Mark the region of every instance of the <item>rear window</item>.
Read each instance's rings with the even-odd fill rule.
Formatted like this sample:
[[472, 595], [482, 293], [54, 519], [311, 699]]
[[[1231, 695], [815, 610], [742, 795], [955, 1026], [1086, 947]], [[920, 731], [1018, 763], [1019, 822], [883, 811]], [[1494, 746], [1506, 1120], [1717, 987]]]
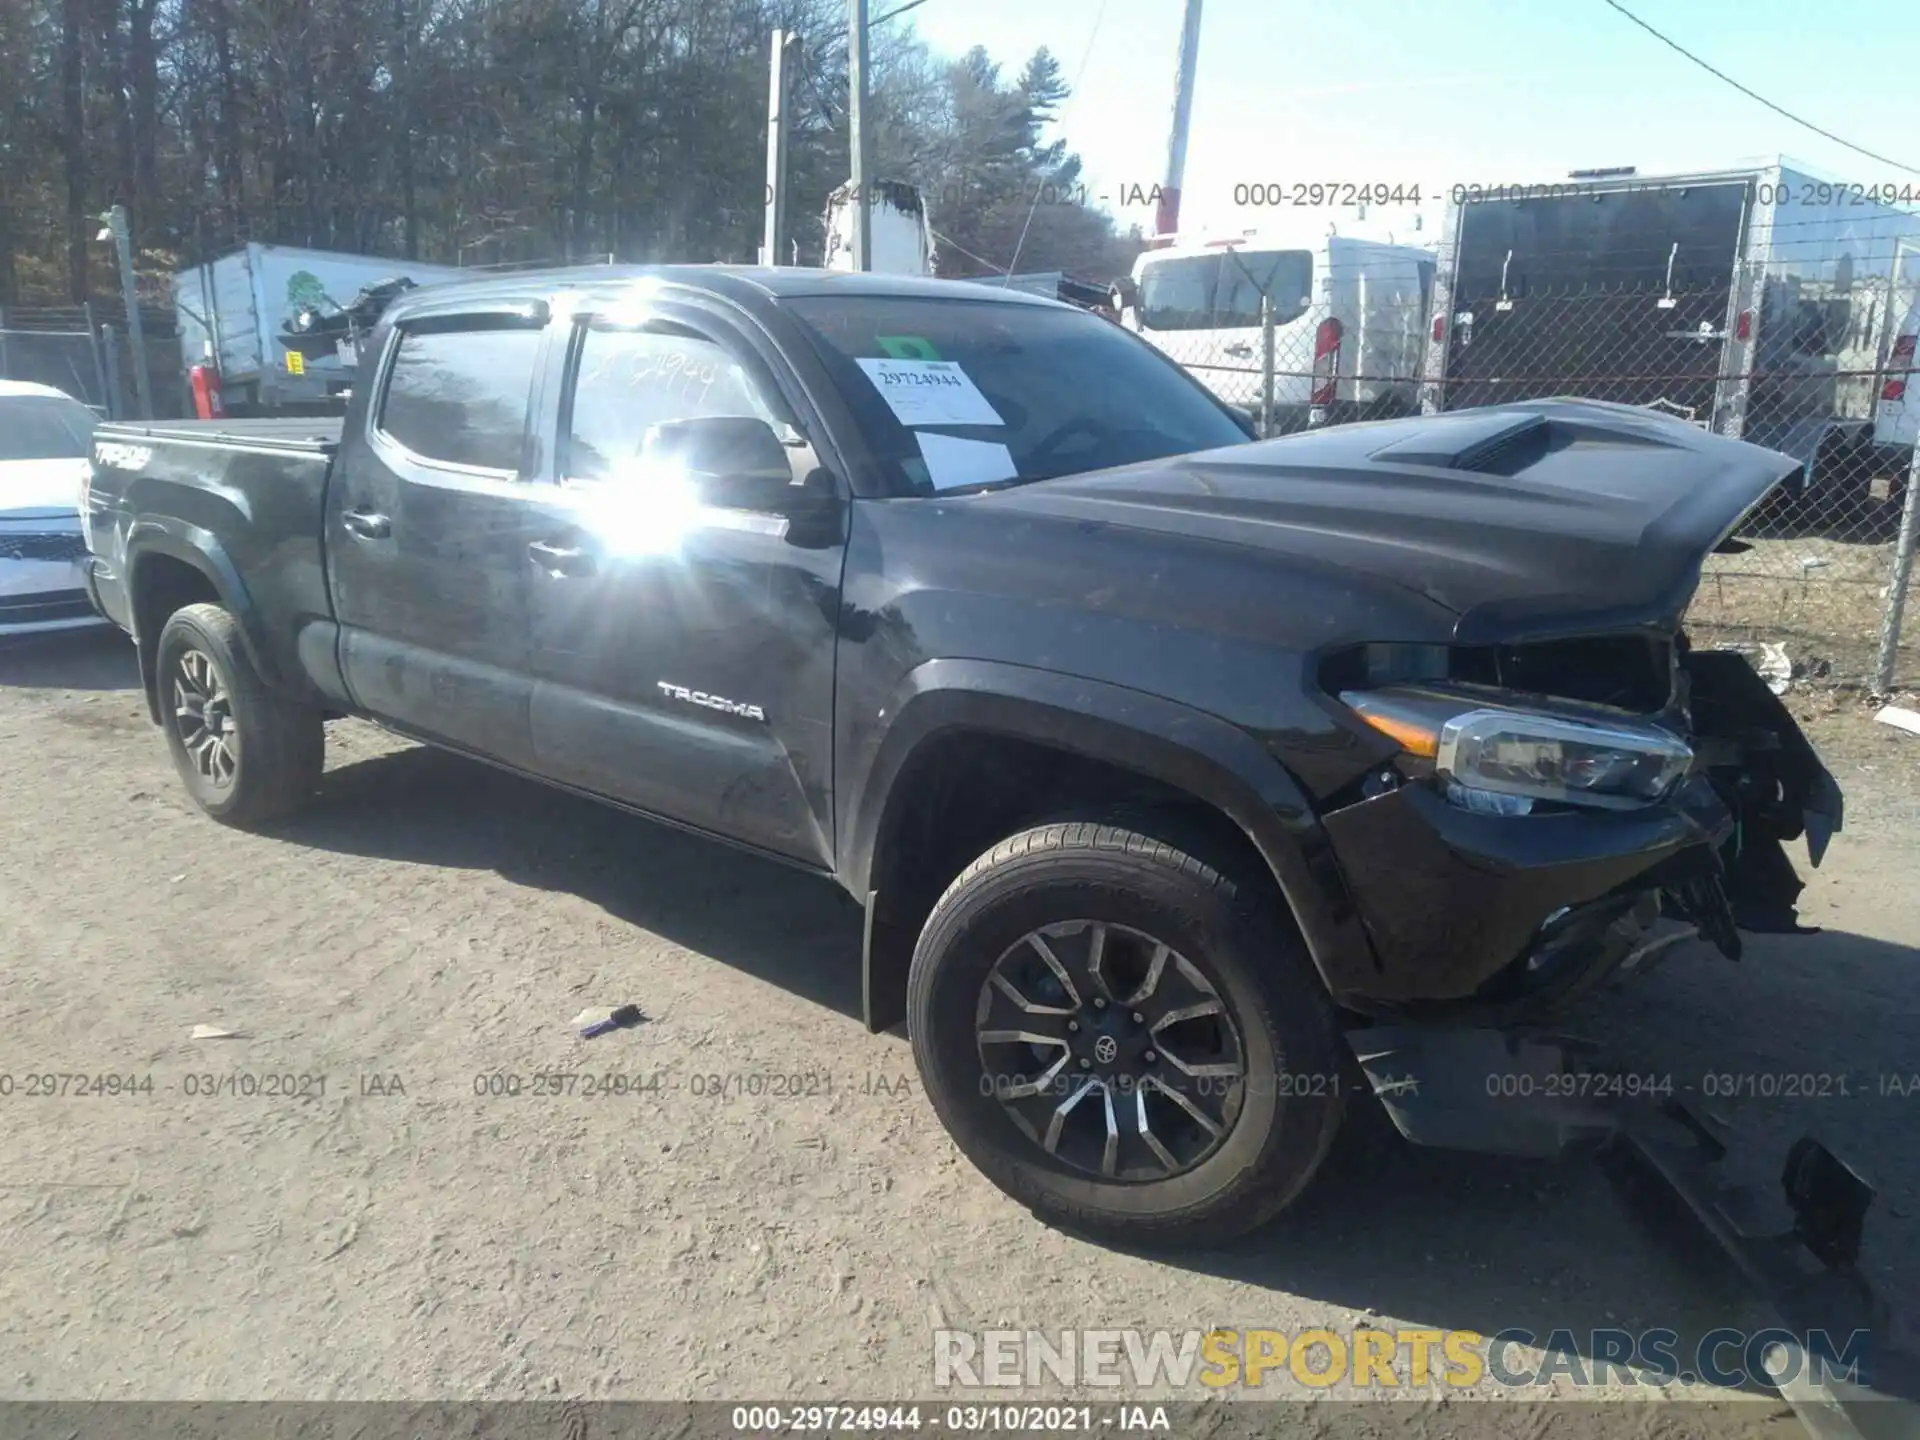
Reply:
[[88, 456], [90, 439], [96, 421], [92, 412], [78, 402], [55, 396], [19, 396], [0, 398], [0, 461], [15, 461], [80, 458]]
[[425, 459], [474, 468], [517, 473], [521, 466], [529, 396], [541, 337], [539, 328], [519, 327], [410, 329], [403, 333], [392, 366], [380, 413], [379, 430], [409, 451]]
[[1139, 288], [1139, 310], [1142, 327], [1161, 331], [1259, 327], [1262, 295], [1272, 298], [1275, 324], [1285, 324], [1303, 315], [1311, 302], [1312, 258], [1310, 251], [1247, 251], [1232, 249], [1213, 254], [1151, 261], [1143, 268]]
[[915, 297], [823, 296], [792, 299], [788, 308], [809, 328], [883, 471], [878, 489], [908, 495], [1073, 474], [1242, 443], [1248, 434], [1209, 393], [1152, 347], [1104, 319], [1071, 308]]

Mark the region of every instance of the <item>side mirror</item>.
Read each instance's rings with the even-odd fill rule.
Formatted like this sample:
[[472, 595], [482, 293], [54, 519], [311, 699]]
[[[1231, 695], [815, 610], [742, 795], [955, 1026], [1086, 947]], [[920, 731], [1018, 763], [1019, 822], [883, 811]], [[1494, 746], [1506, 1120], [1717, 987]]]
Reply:
[[648, 428], [642, 439], [639, 458], [644, 462], [672, 465], [683, 471], [707, 504], [761, 510], [781, 508], [795, 483], [790, 452], [767, 422], [752, 416], [706, 416], [659, 423]]

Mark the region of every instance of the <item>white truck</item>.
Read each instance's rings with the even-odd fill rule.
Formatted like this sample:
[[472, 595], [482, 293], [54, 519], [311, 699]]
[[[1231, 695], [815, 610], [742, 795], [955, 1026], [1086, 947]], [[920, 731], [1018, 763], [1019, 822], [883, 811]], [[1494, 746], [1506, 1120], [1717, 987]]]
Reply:
[[183, 367], [215, 363], [228, 413], [240, 415], [327, 408], [350, 383], [356, 366], [352, 355], [301, 355], [287, 349], [281, 335], [303, 310], [323, 311], [347, 304], [364, 286], [401, 275], [422, 286], [466, 273], [450, 266], [251, 242], [237, 251], [174, 275], [172, 286]]
[[1913, 345], [1900, 356], [1897, 339], [1920, 294], [1920, 185], [1909, 180], [1878, 186], [1829, 180], [1783, 160], [1741, 168], [1644, 177], [1630, 168], [1572, 172], [1563, 180], [1521, 185], [1455, 185], [1442, 229], [1422, 391], [1422, 408], [1429, 413], [1541, 396], [1579, 396], [1661, 408], [1716, 432], [1778, 449], [1804, 462], [1788, 493], [1850, 512], [1869, 487], [1882, 499], [1896, 493], [1911, 456], [1916, 426], [1902, 404]]
[[[1122, 323], [1167, 353], [1227, 403], [1266, 419], [1266, 434], [1288, 433], [1313, 425], [1413, 414], [1425, 345], [1425, 319], [1435, 271], [1435, 252], [1360, 220], [1330, 220], [1323, 214], [1303, 214], [1290, 223], [1230, 237], [1174, 242], [1139, 255], [1129, 281], [1117, 287]], [[1266, 358], [1266, 310], [1271, 312], [1272, 358]]]
[[[935, 274], [935, 246], [923, 199], [917, 188], [906, 182], [881, 180], [871, 185], [870, 216], [871, 255], [868, 270], [874, 273], [927, 276]], [[851, 271], [854, 216], [852, 183], [840, 186], [829, 197], [825, 219], [825, 251], [823, 269]]]

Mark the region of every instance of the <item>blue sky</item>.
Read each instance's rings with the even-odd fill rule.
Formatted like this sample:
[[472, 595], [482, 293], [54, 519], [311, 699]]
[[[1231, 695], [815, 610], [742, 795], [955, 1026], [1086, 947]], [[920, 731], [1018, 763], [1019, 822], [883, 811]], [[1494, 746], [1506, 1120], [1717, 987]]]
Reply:
[[[1779, 117], [1679, 56], [1598, 0], [1206, 0], [1181, 228], [1239, 229], [1273, 216], [1234, 205], [1234, 186], [1255, 182], [1364, 181], [1422, 185], [1430, 229], [1448, 185], [1550, 180], [1572, 168], [1631, 164], [1644, 173], [1728, 165], [1783, 152], [1838, 180], [1920, 186], [1920, 175], [1868, 160]], [[1055, 51], [1068, 78], [1082, 74], [1060, 130], [1087, 162], [1090, 192], [1122, 220], [1150, 226], [1151, 208], [1120, 206], [1123, 188], [1152, 186], [1164, 167], [1181, 0], [928, 0], [910, 16], [923, 39], [944, 54], [981, 44], [1011, 72], [1041, 44]], [[1763, 95], [1872, 150], [1920, 166], [1920, 125], [1913, 99], [1914, 31], [1882, 0], [1624, 0], [1635, 13]]]

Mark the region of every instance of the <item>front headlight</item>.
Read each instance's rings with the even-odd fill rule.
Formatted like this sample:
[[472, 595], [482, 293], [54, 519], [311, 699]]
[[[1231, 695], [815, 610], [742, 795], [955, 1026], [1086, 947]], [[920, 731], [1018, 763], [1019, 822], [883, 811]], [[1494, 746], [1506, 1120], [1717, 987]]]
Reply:
[[1433, 774], [1452, 803], [1483, 813], [1525, 815], [1537, 801], [1624, 810], [1662, 800], [1690, 769], [1692, 749], [1671, 731], [1649, 723], [1578, 718], [1523, 708], [1499, 708], [1443, 690], [1390, 690], [1346, 693], [1339, 697], [1371, 727], [1395, 741], [1408, 755], [1432, 761]]
[[1546, 801], [1631, 809], [1661, 800], [1687, 771], [1692, 757], [1690, 747], [1669, 732], [1650, 725], [1602, 725], [1536, 713], [1480, 709], [1452, 718], [1440, 730], [1435, 765], [1438, 776], [1468, 789]]

